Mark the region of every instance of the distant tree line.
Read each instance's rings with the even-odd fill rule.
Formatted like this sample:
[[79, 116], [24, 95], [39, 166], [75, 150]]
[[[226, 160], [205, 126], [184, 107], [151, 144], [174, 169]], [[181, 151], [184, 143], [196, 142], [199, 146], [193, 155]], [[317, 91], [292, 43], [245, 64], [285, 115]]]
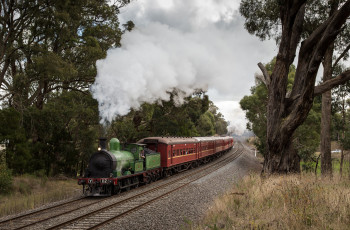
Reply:
[[[6, 144], [6, 150], [0, 153], [1, 172], [9, 172], [8, 167], [14, 174], [35, 173], [42, 175], [55, 175], [59, 173], [74, 175], [85, 168], [89, 157], [97, 148], [97, 140], [103, 129], [99, 123], [98, 105], [89, 92], [89, 88], [94, 81], [96, 74], [96, 60], [105, 58], [108, 49], [120, 46], [120, 40], [123, 33], [131, 30], [135, 26], [131, 21], [123, 25], [124, 29], [120, 29], [118, 18], [119, 8], [125, 5], [125, 1], [117, 1], [114, 5], [106, 0], [81, 0], [77, 1], [33, 0], [22, 1], [14, 0], [2, 1], [0, 8], [0, 109], [0, 143]], [[133, 142], [143, 137], [163, 135], [178, 136], [203, 136], [227, 133], [227, 124], [215, 106], [203, 92], [199, 92], [185, 99], [185, 104], [176, 107], [174, 100], [152, 104], [144, 104], [139, 111], [132, 110], [128, 115], [117, 118], [106, 131], [108, 137], [116, 136], [123, 141]]]

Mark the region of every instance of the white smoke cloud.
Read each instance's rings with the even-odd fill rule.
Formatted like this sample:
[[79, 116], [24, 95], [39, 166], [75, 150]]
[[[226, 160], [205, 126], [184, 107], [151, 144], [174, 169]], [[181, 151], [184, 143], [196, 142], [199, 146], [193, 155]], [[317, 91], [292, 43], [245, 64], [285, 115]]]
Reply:
[[[131, 108], [138, 109], [143, 102], [153, 103], [159, 100], [169, 100], [169, 92], [176, 88], [184, 92], [184, 96], [191, 95], [195, 89], [203, 89], [213, 93], [212, 100], [238, 100], [249, 93], [249, 89], [254, 83], [254, 74], [257, 70], [256, 63], [260, 61], [268, 62], [273, 56], [274, 42], [262, 43], [245, 31], [243, 27], [243, 21], [237, 11], [240, 1], [224, 0], [139, 0], [132, 2], [123, 9], [120, 18], [122, 24], [131, 19], [137, 26], [130, 32], [126, 32], [123, 36], [120, 48], [109, 50], [106, 59], [97, 61], [97, 69], [98, 73], [94, 84], [91, 88], [93, 95], [99, 102], [100, 115], [103, 121], [112, 121], [116, 116], [127, 114]], [[245, 124], [244, 117], [236, 118], [241, 121]]]

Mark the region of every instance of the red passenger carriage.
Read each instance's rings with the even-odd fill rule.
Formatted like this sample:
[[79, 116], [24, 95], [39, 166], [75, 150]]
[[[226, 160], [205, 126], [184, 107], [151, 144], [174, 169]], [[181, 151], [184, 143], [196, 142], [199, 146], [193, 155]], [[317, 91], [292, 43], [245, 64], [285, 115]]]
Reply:
[[161, 166], [165, 175], [170, 175], [173, 173], [182, 171], [198, 165], [199, 164], [207, 162], [215, 157], [220, 156], [225, 152], [232, 148], [234, 143], [232, 137], [192, 137], [188, 138], [184, 137], [149, 137], [141, 140], [138, 142], [141, 143], [146, 144], [148, 148], [161, 154]]

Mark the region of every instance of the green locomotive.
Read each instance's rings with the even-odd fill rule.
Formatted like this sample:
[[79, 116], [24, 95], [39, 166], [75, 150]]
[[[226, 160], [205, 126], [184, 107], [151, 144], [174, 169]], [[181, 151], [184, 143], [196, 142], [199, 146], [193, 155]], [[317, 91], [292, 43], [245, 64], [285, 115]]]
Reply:
[[98, 151], [91, 156], [88, 167], [84, 176], [78, 179], [78, 183], [83, 185], [84, 194], [88, 196], [107, 196], [118, 193], [123, 190], [126, 191], [139, 186], [159, 179], [197, 166], [213, 160], [232, 149], [234, 142], [232, 137], [197, 137], [193, 138], [175, 137], [149, 137], [141, 140], [137, 143], [130, 144], [126, 144], [122, 147], [118, 139], [112, 138], [109, 143], [110, 148], [107, 150], [106, 143], [106, 139], [100, 139], [100, 147]]
[[136, 187], [141, 183], [148, 183], [153, 180], [159, 179], [161, 174], [160, 161], [160, 153], [158, 152], [147, 149], [145, 144], [125, 144], [122, 149], [120, 142], [117, 138], [112, 138], [109, 143], [110, 148], [108, 152], [106, 145], [106, 139], [101, 138], [99, 151], [91, 156], [88, 167], [83, 178], [78, 178], [78, 183], [83, 185], [84, 194], [88, 196], [106, 196], [118, 193], [122, 190], [128, 190], [131, 188]]

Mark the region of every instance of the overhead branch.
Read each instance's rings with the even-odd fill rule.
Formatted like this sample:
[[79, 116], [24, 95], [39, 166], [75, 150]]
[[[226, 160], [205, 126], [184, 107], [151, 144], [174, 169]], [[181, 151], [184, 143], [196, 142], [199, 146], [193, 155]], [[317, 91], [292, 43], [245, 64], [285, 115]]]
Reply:
[[344, 72], [336, 77], [326, 81], [319, 85], [314, 87], [314, 96], [317, 96], [323, 94], [323, 93], [328, 91], [337, 86], [345, 83], [345, 82], [350, 80], [350, 70], [348, 70]]
[[315, 44], [320, 40], [323, 33], [327, 27], [330, 21], [331, 21], [331, 17], [330, 17], [320, 25], [317, 29], [313, 31], [309, 37], [302, 42], [302, 45], [304, 49], [308, 52], [313, 49]]
[[263, 78], [258, 78], [260, 79], [264, 82], [267, 88], [269, 89], [271, 79], [270, 78], [270, 74], [269, 76], [268, 72], [265, 67], [260, 61], [258, 64], [258, 66], [262, 72], [263, 74]]
[[312, 66], [313, 62], [318, 63], [324, 55], [325, 52], [328, 47], [335, 39], [340, 32], [341, 32], [342, 26], [346, 21], [346, 19], [350, 14], [350, 0], [348, 0], [331, 18], [330, 16], [330, 21], [322, 35], [322, 36], [317, 45], [315, 54], [311, 63]]
[[346, 54], [350, 49], [350, 44], [349, 44], [342, 53], [336, 60], [333, 65], [332, 69], [334, 69], [339, 62]]
[[294, 1], [292, 9], [290, 10], [292, 15], [297, 14], [296, 12], [298, 12], [302, 6], [302, 5], [306, 3], [306, 0], [298, 0]]
[[299, 53], [299, 58], [292, 91], [292, 96], [298, 94], [303, 94], [307, 91], [311, 97], [313, 87], [314, 89], [314, 84], [319, 66], [325, 55], [326, 51], [330, 45], [335, 39], [340, 32], [340, 30], [345, 22], [348, 15], [350, 15], [350, 0], [348, 0], [345, 4], [330, 17], [311, 34], [307, 39], [302, 42], [301, 47]]
[[303, 3], [299, 8], [297, 15], [296, 15], [292, 29], [292, 33], [289, 48], [289, 58], [288, 56], [289, 61], [289, 65], [292, 64], [296, 55], [296, 49], [299, 43], [301, 38], [301, 34], [303, 30], [303, 26], [305, 11], [305, 3]]

